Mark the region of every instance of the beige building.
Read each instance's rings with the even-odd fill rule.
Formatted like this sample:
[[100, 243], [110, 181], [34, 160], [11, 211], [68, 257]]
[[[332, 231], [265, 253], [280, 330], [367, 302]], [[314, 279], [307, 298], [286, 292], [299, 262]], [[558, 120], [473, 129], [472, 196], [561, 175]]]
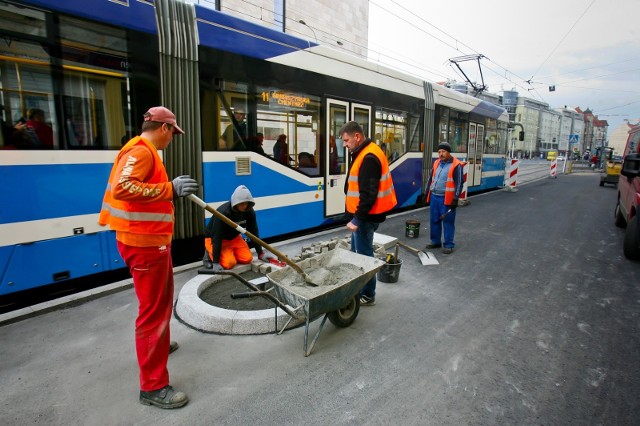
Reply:
[[537, 155], [539, 135], [541, 120], [541, 113], [548, 110], [549, 104], [529, 98], [518, 96], [515, 111], [515, 122], [523, 124], [525, 135], [524, 141], [520, 141], [516, 138], [514, 146], [514, 156], [530, 158]]
[[612, 130], [609, 136], [608, 145], [609, 146], [614, 148], [614, 155], [622, 155], [625, 147], [629, 130], [636, 126], [640, 125], [640, 120], [636, 123], [630, 123], [629, 120], [625, 120], [622, 124]]
[[554, 109], [561, 114], [561, 119], [560, 132], [558, 140], [558, 151], [572, 151], [576, 148], [579, 153], [584, 152], [584, 115], [574, 109], [566, 107]]
[[309, 40], [309, 42], [327, 45], [353, 53], [361, 57], [367, 57], [368, 43], [369, 0], [354, 0], [346, 2], [337, 2], [332, 0], [186, 0], [184, 2], [196, 4], [274, 29], [276, 29], [300, 38]]
[[540, 152], [558, 151], [558, 140], [560, 132], [560, 128], [562, 119], [562, 115], [558, 112], [553, 110], [547, 109], [540, 112], [540, 127], [538, 137], [538, 148]]

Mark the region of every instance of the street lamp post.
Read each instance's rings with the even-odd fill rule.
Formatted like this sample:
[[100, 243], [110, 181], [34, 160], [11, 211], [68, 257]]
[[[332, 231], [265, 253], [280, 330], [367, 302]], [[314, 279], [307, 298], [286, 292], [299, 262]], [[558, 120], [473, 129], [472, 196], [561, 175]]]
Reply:
[[309, 28], [312, 32], [314, 36], [316, 43], [318, 43], [318, 40], [314, 29], [310, 26], [302, 19], [301, 18], [298, 22], [303, 25]]

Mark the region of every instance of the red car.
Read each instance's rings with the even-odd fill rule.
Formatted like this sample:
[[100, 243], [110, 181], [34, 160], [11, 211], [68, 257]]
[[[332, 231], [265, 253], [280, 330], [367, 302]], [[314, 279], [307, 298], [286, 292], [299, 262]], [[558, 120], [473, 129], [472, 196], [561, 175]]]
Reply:
[[626, 229], [623, 245], [624, 254], [628, 259], [635, 260], [640, 260], [640, 227], [638, 214], [640, 211], [640, 125], [630, 131], [625, 149], [621, 173], [618, 183], [618, 198], [615, 213], [615, 225]]

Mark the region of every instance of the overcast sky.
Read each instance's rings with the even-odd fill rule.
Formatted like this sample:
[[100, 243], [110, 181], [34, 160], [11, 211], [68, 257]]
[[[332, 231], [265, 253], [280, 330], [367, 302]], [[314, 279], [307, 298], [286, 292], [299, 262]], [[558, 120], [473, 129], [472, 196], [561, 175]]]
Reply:
[[[520, 95], [547, 102], [551, 108], [563, 106], [589, 108], [600, 118], [609, 121], [609, 133], [626, 119], [636, 123], [640, 117], [640, 0], [539, 0], [534, 2], [519, 0], [451, 0], [447, 2], [428, 0], [369, 0], [369, 39], [370, 59], [388, 64], [436, 82], [452, 80], [461, 82], [465, 79], [448, 59], [470, 55], [485, 55], [480, 61], [484, 82], [492, 93], [516, 89]], [[459, 62], [463, 71], [474, 82], [482, 82], [476, 60]], [[556, 91], [548, 91], [553, 84]]]

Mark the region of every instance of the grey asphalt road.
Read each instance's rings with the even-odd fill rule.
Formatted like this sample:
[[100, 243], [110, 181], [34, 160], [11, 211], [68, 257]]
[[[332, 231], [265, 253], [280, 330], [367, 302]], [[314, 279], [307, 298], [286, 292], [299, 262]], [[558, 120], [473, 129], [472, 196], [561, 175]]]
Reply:
[[[612, 225], [616, 191], [612, 186], [599, 187], [598, 174], [585, 173], [540, 180], [512, 192], [498, 191], [472, 198], [469, 206], [458, 208], [456, 251], [448, 256], [434, 251], [441, 265], [423, 267], [416, 256], [406, 252], [397, 284], [379, 283], [376, 307], [363, 307], [354, 325], [340, 330], [327, 323], [310, 357], [302, 356], [303, 328], [292, 329], [281, 335], [227, 336], [200, 333], [173, 319], [172, 336], [182, 347], [170, 356], [171, 384], [189, 394], [191, 402], [180, 410], [163, 410], [138, 404], [137, 369], [133, 341], [133, 325], [137, 308], [134, 292], [129, 289], [0, 327], [0, 416], [4, 425], [44, 424], [49, 425], [301, 425], [351, 424], [452, 425], [633, 425], [640, 416], [640, 264], [626, 260], [622, 253], [623, 231]], [[427, 209], [390, 217], [378, 230], [421, 249], [427, 243]], [[419, 239], [405, 238], [405, 221], [414, 218], [422, 221]], [[176, 274], [177, 291], [197, 272], [189, 270]], [[295, 244], [280, 249], [290, 254]], [[319, 325], [318, 320], [310, 326], [313, 333]]]

